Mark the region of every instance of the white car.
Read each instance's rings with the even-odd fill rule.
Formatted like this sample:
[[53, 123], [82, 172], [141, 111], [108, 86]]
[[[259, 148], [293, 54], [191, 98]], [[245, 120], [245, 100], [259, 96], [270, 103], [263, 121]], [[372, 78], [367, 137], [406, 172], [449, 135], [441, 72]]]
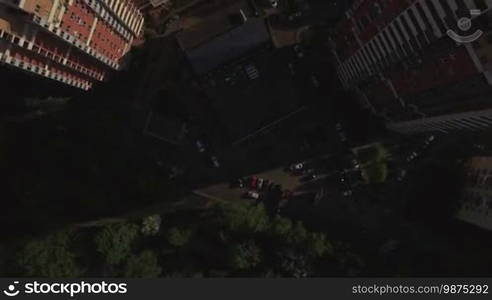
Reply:
[[213, 165], [215, 168], [219, 168], [220, 166], [220, 164], [217, 157], [216, 156], [212, 156], [211, 159], [211, 161]]
[[263, 188], [263, 185], [265, 181], [263, 178], [258, 178], [257, 183], [257, 189], [260, 190]]
[[293, 46], [293, 49], [296, 54], [298, 58], [302, 58], [304, 55], [302, 48], [299, 44]]
[[205, 147], [204, 143], [201, 140], [197, 140], [196, 143], [197, 148], [200, 153], [206, 152], [204, 151], [206, 150]]
[[290, 167], [290, 170], [293, 171], [299, 171], [303, 169], [304, 168], [304, 164], [302, 163], [294, 163], [296, 164], [292, 164]]
[[258, 200], [260, 196], [260, 194], [258, 192], [254, 191], [248, 191], [247, 193], [247, 197], [251, 199]]

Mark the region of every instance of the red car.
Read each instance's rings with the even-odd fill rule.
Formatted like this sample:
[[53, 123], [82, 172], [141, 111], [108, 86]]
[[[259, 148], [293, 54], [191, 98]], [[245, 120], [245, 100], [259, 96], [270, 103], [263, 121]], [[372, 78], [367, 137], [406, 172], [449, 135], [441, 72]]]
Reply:
[[252, 176], [251, 179], [250, 183], [250, 187], [255, 189], [257, 186], [258, 178], [256, 176]]

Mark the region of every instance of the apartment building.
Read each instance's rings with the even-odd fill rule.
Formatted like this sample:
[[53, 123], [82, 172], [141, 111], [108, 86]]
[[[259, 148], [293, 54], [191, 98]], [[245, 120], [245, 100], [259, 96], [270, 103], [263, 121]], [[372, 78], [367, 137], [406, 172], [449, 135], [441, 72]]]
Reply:
[[[337, 73], [342, 84], [347, 88], [354, 89], [371, 109], [386, 119], [388, 128], [404, 133], [435, 132], [448, 132], [456, 130], [478, 130], [492, 126], [492, 103], [490, 99], [492, 92], [492, 0], [356, 0], [338, 25], [330, 39], [334, 56], [337, 61]], [[457, 42], [448, 35], [450, 30], [463, 36], [482, 30], [481, 36], [473, 42]], [[469, 19], [472, 27], [464, 31], [458, 25], [458, 21]]]
[[71, 86], [85, 90], [90, 89], [94, 83], [105, 80], [110, 72], [119, 70], [121, 66], [121, 60], [130, 49], [134, 39], [141, 35], [144, 19], [141, 13], [132, 1], [128, 0], [0, 0], [0, 63], [16, 69], [52, 79]]
[[492, 230], [492, 157], [482, 156], [484, 157], [473, 157], [467, 162], [466, 171], [467, 179], [462, 199], [461, 207], [457, 215], [458, 218], [464, 221], [489, 230]]

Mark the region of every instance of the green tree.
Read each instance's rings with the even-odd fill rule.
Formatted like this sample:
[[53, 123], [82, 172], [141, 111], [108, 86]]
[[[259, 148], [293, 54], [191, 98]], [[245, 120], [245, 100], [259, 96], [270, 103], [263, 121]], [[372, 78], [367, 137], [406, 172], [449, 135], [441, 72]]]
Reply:
[[188, 243], [192, 235], [192, 231], [188, 229], [185, 229], [176, 227], [172, 227], [166, 232], [166, 236], [167, 240], [172, 246], [177, 247], [182, 247]]
[[148, 250], [144, 250], [138, 255], [132, 255], [127, 261], [125, 266], [124, 273], [125, 278], [156, 278], [162, 273], [162, 269], [159, 265], [158, 260], [156, 254], [152, 251]]
[[320, 257], [327, 254], [332, 256], [333, 252], [333, 247], [331, 243], [327, 240], [325, 235], [322, 233], [309, 233], [306, 242], [306, 248], [309, 253], [316, 257]]
[[97, 251], [103, 255], [107, 263], [114, 265], [119, 264], [123, 260], [130, 255], [132, 243], [138, 232], [138, 226], [127, 223], [115, 223], [107, 226], [96, 235], [95, 240]]
[[152, 215], [144, 218], [142, 222], [141, 231], [143, 235], [149, 236], [156, 235], [159, 231], [161, 223], [161, 219], [160, 215]]
[[215, 220], [229, 229], [234, 231], [253, 232], [263, 232], [269, 227], [269, 219], [263, 204], [255, 205], [244, 203], [220, 203], [212, 208], [211, 212]]
[[273, 235], [282, 237], [286, 236], [291, 232], [293, 225], [290, 219], [284, 218], [277, 215], [278, 216], [275, 216], [270, 225], [270, 233]]
[[70, 242], [70, 238], [67, 232], [60, 232], [46, 237], [32, 240], [27, 243], [20, 252], [19, 256], [17, 260], [17, 264], [22, 276], [37, 277], [48, 277], [52, 278], [57, 277], [65, 278], [67, 277], [71, 278], [78, 277], [82, 272], [80, 268], [76, 265], [74, 254], [69, 250]]
[[302, 223], [303, 222], [298, 221], [292, 229], [289, 234], [288, 240], [290, 243], [299, 244], [303, 243], [307, 239], [308, 235], [308, 232]]
[[312, 267], [312, 263], [304, 251], [297, 251], [291, 248], [282, 248], [277, 252], [277, 256], [279, 261], [279, 265], [278, 267], [282, 274], [286, 276], [292, 277], [299, 278], [307, 277], [311, 272]]
[[254, 240], [248, 240], [248, 241], [232, 246], [230, 252], [230, 258], [231, 266], [235, 269], [244, 270], [248, 270], [253, 268], [257, 266], [261, 262], [262, 258], [261, 250]]

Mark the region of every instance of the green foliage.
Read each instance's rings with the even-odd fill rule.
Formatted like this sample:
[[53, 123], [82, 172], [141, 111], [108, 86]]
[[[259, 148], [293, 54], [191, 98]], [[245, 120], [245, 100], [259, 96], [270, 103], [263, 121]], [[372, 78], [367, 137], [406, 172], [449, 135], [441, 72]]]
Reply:
[[107, 263], [114, 265], [119, 264], [123, 260], [130, 255], [133, 241], [137, 235], [138, 231], [138, 227], [136, 225], [127, 223], [119, 223], [113, 224], [107, 226], [96, 235], [95, 240], [97, 251], [103, 255]]
[[163, 272], [159, 264], [156, 254], [152, 251], [148, 250], [143, 250], [140, 254], [135, 256], [133, 255], [128, 259], [125, 266], [124, 273], [125, 278], [154, 278], [159, 276]]
[[158, 215], [150, 215], [152, 216], [145, 217], [142, 222], [141, 233], [147, 236], [149, 236], [156, 235], [159, 231], [161, 223], [161, 217]]
[[271, 223], [270, 229], [270, 233], [275, 236], [279, 236], [282, 237], [286, 236], [291, 232], [293, 225], [290, 219], [284, 218], [277, 215], [273, 219]]
[[68, 277], [72, 278], [80, 275], [81, 271], [76, 264], [74, 255], [69, 248], [70, 239], [67, 232], [61, 232], [45, 237], [29, 241], [22, 249], [17, 259], [17, 264], [22, 276], [37, 277], [48, 277], [52, 278], [57, 277], [65, 278]]
[[366, 166], [363, 170], [363, 177], [367, 183], [375, 184], [380, 183], [384, 183], [387, 177], [388, 171], [387, 164], [383, 162], [378, 162], [380, 163], [376, 163]]
[[310, 253], [316, 257], [321, 257], [325, 255], [333, 255], [334, 252], [333, 247], [330, 242], [326, 239], [326, 236], [322, 233], [309, 233], [306, 242], [306, 248]]
[[307, 240], [308, 234], [308, 232], [302, 223], [303, 222], [297, 222], [290, 232], [288, 238], [289, 242], [295, 244], [300, 244]]
[[264, 207], [262, 204], [256, 206], [251, 204], [243, 203], [220, 203], [211, 208], [211, 212], [219, 224], [223, 225], [231, 230], [247, 232], [262, 232], [266, 230], [269, 225], [269, 220]]
[[278, 251], [277, 255], [279, 259], [279, 270], [285, 275], [291, 277], [300, 278], [307, 277], [311, 272], [311, 262], [306, 253], [300, 251], [296, 251], [290, 248], [283, 248]]
[[[91, 270], [100, 269], [101, 265], [98, 255], [91, 257], [96, 254], [101, 254], [105, 262], [104, 274], [138, 278], [167, 277], [190, 277], [194, 274], [215, 277], [238, 276], [242, 275], [275, 277], [284, 276], [301, 278], [314, 274], [315, 266], [326, 259], [330, 261], [336, 261], [333, 256], [340, 255], [339, 264], [350, 267], [357, 266], [353, 257], [336, 253], [324, 234], [308, 231], [301, 222], [292, 223], [289, 219], [277, 216], [270, 219], [263, 207], [243, 204], [222, 204], [200, 212], [197, 217], [183, 218], [182, 211], [173, 213], [166, 216], [167, 223], [176, 220], [162, 235], [167, 241], [161, 243], [154, 237], [142, 236], [137, 239], [140, 229], [138, 225], [124, 222], [107, 225], [95, 233], [91, 229], [88, 235], [81, 234], [77, 240], [82, 244], [90, 247], [75, 247], [82, 255], [79, 260], [92, 265], [88, 266]], [[24, 276], [63, 277], [77, 276], [80, 272], [76, 266], [74, 258], [68, 247], [68, 235], [64, 233], [29, 242], [19, 257], [18, 264]], [[132, 249], [146, 249], [136, 254], [132, 253]], [[161, 216], [152, 216], [152, 221], [152, 225]], [[86, 243], [93, 240], [96, 247]], [[161, 272], [164, 267], [167, 273]]]
[[387, 163], [390, 157], [390, 153], [384, 146], [379, 143], [369, 145], [353, 149], [354, 153], [357, 157], [358, 160], [361, 165], [361, 169], [362, 175], [366, 183], [376, 184], [385, 182], [388, 174], [388, 168]]
[[230, 252], [230, 260], [231, 266], [235, 269], [244, 270], [248, 270], [253, 268], [257, 266], [261, 262], [262, 258], [261, 250], [259, 246], [252, 240], [248, 240], [248, 241], [232, 246]]
[[189, 241], [192, 235], [192, 231], [188, 229], [185, 229], [176, 227], [172, 227], [166, 232], [166, 236], [167, 240], [172, 246], [177, 247], [182, 247], [186, 245]]

